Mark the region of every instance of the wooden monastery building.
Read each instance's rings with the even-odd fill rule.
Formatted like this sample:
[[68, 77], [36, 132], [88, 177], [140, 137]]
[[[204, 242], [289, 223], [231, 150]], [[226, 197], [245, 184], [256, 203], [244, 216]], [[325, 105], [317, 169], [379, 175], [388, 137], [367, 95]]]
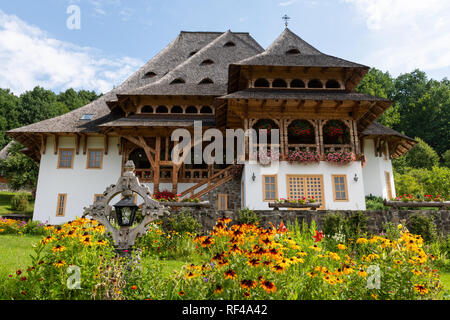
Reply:
[[[107, 187], [117, 181], [127, 160], [133, 160], [136, 166], [136, 174], [153, 192], [167, 190], [181, 196], [208, 200], [215, 209], [268, 209], [268, 203], [284, 198], [314, 197], [325, 210], [365, 210], [365, 196], [370, 194], [387, 198], [396, 197], [391, 160], [404, 154], [417, 142], [375, 121], [394, 102], [381, 98], [355, 92], [355, 87], [368, 71], [369, 67], [322, 53], [287, 28], [265, 51], [248, 33], [183, 32], [165, 48], [119, 86], [88, 105], [58, 117], [9, 131], [11, 137], [26, 146], [26, 154], [40, 163], [34, 219], [57, 224], [82, 216], [82, 208], [91, 205]], [[231, 164], [175, 164], [170, 157], [175, 143], [169, 138], [175, 129], [182, 128], [193, 131], [194, 121], [201, 121], [203, 130], [215, 128], [225, 133], [225, 129], [280, 129], [279, 162], [276, 166], [249, 161], [248, 138], [246, 138], [246, 162], [240, 167], [242, 174], [237, 175], [239, 167]]]

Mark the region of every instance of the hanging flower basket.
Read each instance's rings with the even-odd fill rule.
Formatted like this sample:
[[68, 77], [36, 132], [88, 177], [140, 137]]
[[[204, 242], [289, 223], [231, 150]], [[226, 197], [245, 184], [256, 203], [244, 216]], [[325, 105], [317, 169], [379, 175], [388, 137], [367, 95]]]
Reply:
[[291, 163], [298, 162], [302, 163], [306, 163], [319, 162], [321, 159], [320, 153], [313, 151], [291, 150], [293, 151], [289, 151], [288, 157], [288, 161]]
[[277, 129], [273, 124], [271, 121], [267, 120], [262, 120], [258, 122], [257, 130], [263, 129], [267, 130], [267, 134], [270, 134], [272, 129]]
[[312, 129], [310, 124], [304, 121], [295, 121], [289, 128], [289, 133], [293, 136], [308, 136], [312, 134]]
[[258, 160], [261, 165], [268, 165], [272, 163], [272, 162], [279, 161], [280, 157], [280, 153], [279, 152], [263, 151], [259, 151], [258, 154]]
[[340, 122], [336, 120], [331, 120], [325, 125], [324, 130], [324, 134], [325, 134], [330, 137], [336, 137], [341, 136], [345, 133], [346, 127]]
[[356, 158], [354, 154], [350, 152], [330, 152], [325, 155], [325, 161], [336, 164], [347, 164], [351, 162], [356, 160]]

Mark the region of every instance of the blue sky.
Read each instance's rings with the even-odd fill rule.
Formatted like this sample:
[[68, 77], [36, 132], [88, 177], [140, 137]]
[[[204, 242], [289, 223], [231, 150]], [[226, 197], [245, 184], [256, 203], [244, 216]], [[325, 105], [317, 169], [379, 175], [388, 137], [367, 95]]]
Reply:
[[[181, 30], [192, 31], [234, 31], [249, 32], [263, 47], [267, 47], [282, 31], [284, 27], [281, 17], [285, 14], [291, 17], [289, 28], [322, 52], [388, 71], [395, 76], [419, 68], [427, 72], [429, 76], [439, 80], [450, 75], [450, 1], [446, 0], [228, 0], [172, 0], [168, 1], [140, 0], [16, 0], [0, 2], [0, 88], [10, 88], [17, 94], [38, 85], [57, 91], [71, 87], [105, 92], [121, 82], [175, 38]], [[65, 12], [70, 5], [79, 6], [81, 14], [81, 30], [70, 30], [65, 24], [70, 15]]]

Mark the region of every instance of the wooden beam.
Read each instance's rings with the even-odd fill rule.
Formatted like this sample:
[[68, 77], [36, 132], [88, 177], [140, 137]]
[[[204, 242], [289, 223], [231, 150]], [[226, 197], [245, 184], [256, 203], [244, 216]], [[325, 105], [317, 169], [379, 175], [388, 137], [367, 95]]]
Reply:
[[87, 151], [87, 135], [85, 134], [83, 135], [82, 136], [83, 151], [83, 155], [86, 155]]
[[59, 144], [59, 136], [57, 134], [53, 134], [54, 142], [54, 154], [56, 155], [58, 154]]
[[160, 170], [160, 161], [161, 141], [161, 137], [156, 137], [155, 154], [155, 158], [154, 163], [155, 161], [154, 170], [154, 182], [153, 180], [154, 193], [159, 191]]
[[337, 110], [343, 105], [343, 101], [341, 100], [337, 101], [336, 100], [335, 110]]
[[108, 155], [109, 147], [109, 139], [108, 135], [104, 135], [104, 154], [107, 155]]
[[76, 155], [79, 155], [79, 150], [80, 140], [80, 136], [77, 134], [75, 134], [75, 145]]
[[360, 106], [361, 102], [360, 101], [356, 101], [353, 106], [352, 109], [352, 118], [355, 120], [359, 119], [358, 118]]
[[41, 148], [40, 152], [41, 154], [45, 154], [46, 153], [47, 137], [45, 134], [42, 134], [41, 137]]
[[286, 110], [286, 108], [287, 100], [283, 100], [283, 101], [280, 106], [281, 112], [283, 112], [283, 114]]
[[305, 100], [300, 100], [297, 106], [297, 110], [300, 110], [305, 104]]
[[320, 109], [320, 108], [323, 104], [323, 100], [319, 100], [319, 102], [318, 100], [314, 108], [315, 109], [315, 113], [319, 113]]

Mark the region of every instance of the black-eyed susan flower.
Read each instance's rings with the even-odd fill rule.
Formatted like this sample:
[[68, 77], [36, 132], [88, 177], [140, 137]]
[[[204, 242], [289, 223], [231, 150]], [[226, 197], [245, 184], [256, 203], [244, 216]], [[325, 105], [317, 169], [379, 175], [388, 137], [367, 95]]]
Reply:
[[185, 277], [185, 278], [190, 279], [194, 278], [196, 275], [194, 273], [190, 272], [186, 274]]
[[184, 291], [180, 291], [179, 290], [178, 295], [182, 297], [183, 296], [185, 296], [185, 292]]
[[237, 274], [231, 269], [224, 272], [224, 274], [225, 278], [228, 279], [235, 279], [237, 276]]
[[57, 252], [62, 252], [66, 250], [66, 247], [60, 245], [56, 245], [56, 246], [52, 248], [52, 252], [56, 253]]
[[250, 298], [251, 294], [250, 293], [246, 291], [246, 292], [243, 293], [243, 296], [246, 298]]
[[277, 265], [272, 266], [272, 270], [276, 272], [277, 273], [283, 272], [285, 269], [281, 266], [277, 264]]
[[248, 290], [253, 288], [256, 287], [257, 284], [256, 281], [250, 280], [249, 279], [245, 279], [240, 281], [240, 285], [242, 289], [246, 289]]
[[418, 284], [417, 283], [414, 287], [414, 290], [419, 293], [419, 294], [424, 295], [428, 293], [428, 289], [422, 285]]
[[253, 267], [255, 267], [259, 265], [260, 264], [260, 260], [253, 258], [255, 259], [252, 259], [248, 261], [247, 260], [247, 264]]
[[347, 247], [343, 244], [338, 244], [337, 247], [339, 250], [345, 250]]
[[358, 276], [362, 277], [366, 277], [369, 275], [362, 269], [360, 269], [357, 274], [358, 274]]
[[54, 262], [54, 266], [57, 266], [55, 267], [60, 268], [64, 266], [65, 264], [66, 266], [66, 262], [64, 260], [61, 260], [57, 261], [55, 264]]
[[265, 291], [266, 291], [266, 293], [270, 294], [274, 293], [277, 289], [274, 283], [266, 280], [262, 280], [261, 283], [260, 287]]
[[215, 287], [214, 294], [221, 294], [223, 291], [223, 287], [219, 285], [218, 285]]
[[107, 245], [107, 241], [103, 240], [99, 240], [95, 243], [99, 246], [106, 246]]

